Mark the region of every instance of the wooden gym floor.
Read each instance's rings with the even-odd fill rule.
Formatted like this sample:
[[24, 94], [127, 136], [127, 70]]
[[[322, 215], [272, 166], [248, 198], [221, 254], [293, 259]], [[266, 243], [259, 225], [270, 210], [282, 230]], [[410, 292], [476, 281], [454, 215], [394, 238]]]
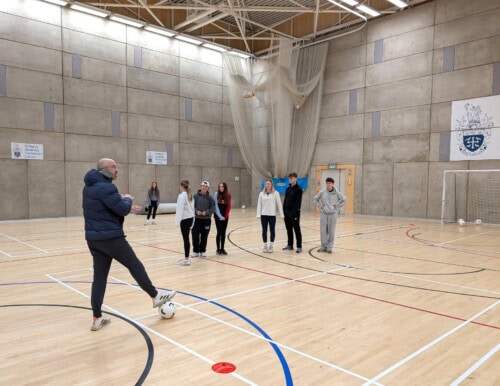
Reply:
[[[128, 239], [141, 259], [156, 286], [177, 290], [177, 313], [172, 320], [161, 319], [148, 298], [135, 284], [129, 273], [119, 264], [113, 262], [103, 310], [111, 314], [112, 324], [97, 332], [90, 332], [91, 316], [89, 297], [92, 277], [91, 260], [84, 238], [82, 218], [0, 222], [0, 385], [131, 385], [143, 382], [147, 385], [360, 385], [364, 384], [405, 385], [500, 385], [500, 228], [485, 225], [460, 227], [431, 221], [355, 216], [339, 218], [334, 254], [319, 253], [319, 215], [305, 212], [301, 221], [304, 242], [302, 254], [281, 251], [287, 237], [283, 223], [279, 219], [274, 254], [262, 253], [261, 228], [253, 209], [232, 210], [228, 229], [227, 256], [215, 256], [215, 223], [210, 233], [207, 259], [194, 259], [191, 268], [175, 264], [182, 256], [182, 238], [172, 215], [158, 215], [158, 225], [143, 226], [144, 216], [129, 215], [125, 223]], [[228, 374], [213, 372], [212, 365], [219, 362], [233, 363], [237, 370]]]

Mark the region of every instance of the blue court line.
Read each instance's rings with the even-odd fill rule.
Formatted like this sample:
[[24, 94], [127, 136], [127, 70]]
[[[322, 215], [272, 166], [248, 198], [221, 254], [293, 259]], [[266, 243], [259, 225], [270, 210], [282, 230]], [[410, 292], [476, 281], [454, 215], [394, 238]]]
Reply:
[[[205, 301], [223, 309], [235, 315], [245, 321], [262, 335], [269, 343], [275, 352], [279, 359], [283, 370], [287, 386], [293, 386], [293, 381], [290, 369], [285, 357], [279, 347], [263, 329], [247, 317], [232, 309], [224, 305], [200, 296], [180, 291], [176, 292], [189, 296], [199, 300]], [[6, 283], [0, 283], [0, 286], [28, 285], [39, 284], [58, 284], [52, 281], [41, 281], [39, 282], [28, 282]], [[90, 281], [62, 281], [65, 283], [70, 283], [74, 284], [79, 283], [90, 284]], [[107, 284], [114, 285], [127, 285], [129, 284], [121, 283], [108, 282]], [[138, 287], [137, 283], [131, 285]], [[157, 287], [164, 290], [166, 288]]]

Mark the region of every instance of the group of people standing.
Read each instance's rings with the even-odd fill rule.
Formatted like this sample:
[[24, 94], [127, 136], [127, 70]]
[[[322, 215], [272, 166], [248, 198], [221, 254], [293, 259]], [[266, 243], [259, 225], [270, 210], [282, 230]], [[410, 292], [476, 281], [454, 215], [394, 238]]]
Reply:
[[[197, 193], [193, 195], [188, 180], [183, 180], [180, 184], [180, 193], [177, 200], [176, 209], [176, 224], [180, 226], [184, 244], [184, 258], [178, 261], [178, 265], [187, 266], [191, 265], [191, 257], [205, 257], [208, 237], [211, 227], [211, 217], [215, 214], [215, 222], [217, 230], [216, 239], [217, 251], [217, 255], [227, 255], [225, 248], [226, 233], [231, 207], [231, 195], [225, 182], [220, 182], [218, 186], [217, 191], [212, 197], [209, 192], [210, 185], [208, 181], [203, 181]], [[189, 237], [191, 229], [193, 250], [190, 255], [191, 247]]]
[[[133, 204], [134, 197], [129, 194], [120, 194], [112, 181], [118, 177], [118, 166], [113, 159], [103, 158], [98, 161], [97, 168], [87, 172], [84, 179], [83, 200], [82, 204], [85, 223], [85, 236], [89, 250], [93, 257], [93, 279], [91, 293], [91, 302], [93, 313], [92, 331], [97, 331], [110, 323], [110, 318], [103, 315], [101, 310], [112, 260], [115, 259], [127, 268], [142, 290], [150, 296], [154, 307], [160, 307], [176, 295], [176, 291], [154, 287], [144, 267], [127, 241], [123, 229], [124, 217], [132, 212], [136, 213], [143, 208]], [[217, 255], [228, 255], [224, 248], [231, 204], [231, 195], [225, 182], [219, 183], [217, 190], [213, 197], [209, 194], [209, 181], [203, 181], [197, 193], [193, 195], [188, 181], [182, 180], [176, 207], [176, 223], [180, 226], [184, 244], [184, 258], [179, 261], [179, 265], [187, 266], [191, 265], [191, 257], [206, 256], [207, 241], [211, 226], [211, 217], [215, 212]], [[297, 253], [302, 252], [302, 239], [300, 227], [300, 211], [302, 196], [302, 191], [297, 184], [297, 173], [289, 173], [290, 184], [286, 191], [283, 206], [278, 192], [274, 190], [273, 180], [266, 180], [264, 189], [258, 196], [257, 217], [261, 219], [264, 252], [273, 252], [273, 245], [275, 238], [276, 210], [285, 220], [288, 239], [284, 250], [293, 250], [293, 237], [295, 232]], [[337, 212], [345, 203], [347, 198], [333, 187], [334, 179], [326, 178], [326, 189], [321, 190], [314, 198], [314, 202], [321, 210], [321, 246], [318, 252], [332, 252]], [[153, 182], [148, 192], [148, 211], [147, 224], [151, 215], [153, 225], [160, 198], [160, 193], [157, 184]], [[190, 256], [189, 232], [192, 231], [193, 251]], [[267, 243], [267, 227], [270, 227], [270, 243]]]

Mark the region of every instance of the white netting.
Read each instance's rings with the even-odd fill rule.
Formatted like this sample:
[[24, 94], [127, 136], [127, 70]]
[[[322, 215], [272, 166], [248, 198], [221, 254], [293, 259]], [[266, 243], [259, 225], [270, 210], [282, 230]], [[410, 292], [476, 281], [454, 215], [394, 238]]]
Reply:
[[456, 222], [461, 218], [466, 222], [474, 222], [480, 219], [482, 223], [495, 224], [500, 224], [500, 170], [479, 170], [459, 171], [447, 170], [444, 174], [442, 210], [442, 221], [447, 223]]
[[302, 176], [308, 173], [316, 141], [323, 85], [323, 77], [327, 52], [327, 43], [301, 49], [294, 49], [291, 40], [281, 39], [277, 56], [267, 59], [242, 59], [229, 53], [224, 55], [231, 110], [235, 127], [236, 136], [242, 156], [247, 168], [256, 170], [266, 177], [282, 177], [293, 171]]

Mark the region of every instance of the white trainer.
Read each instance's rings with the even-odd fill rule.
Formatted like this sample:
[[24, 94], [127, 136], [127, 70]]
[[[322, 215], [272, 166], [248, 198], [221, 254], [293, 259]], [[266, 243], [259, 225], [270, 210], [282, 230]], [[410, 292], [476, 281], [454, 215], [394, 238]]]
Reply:
[[262, 252], [264, 253], [268, 253], [268, 250], [267, 243], [264, 243], [263, 250]]
[[199, 253], [193, 252], [192, 254], [191, 252], [191, 257], [198, 257], [201, 255]]
[[184, 259], [180, 259], [177, 263], [178, 265], [183, 266], [190, 266], [191, 264], [191, 259], [189, 258], [182, 258]]
[[153, 300], [153, 308], [159, 307], [161, 306], [168, 301], [169, 301], [176, 295], [176, 291], [172, 290], [171, 291], [165, 290], [158, 290], [158, 294], [156, 296]]
[[92, 331], [97, 331], [111, 322], [112, 321], [108, 318], [104, 317], [100, 317], [100, 318], [94, 320], [90, 329]]
[[202, 257], [206, 257], [207, 256], [205, 252], [203, 252], [199, 255]]

